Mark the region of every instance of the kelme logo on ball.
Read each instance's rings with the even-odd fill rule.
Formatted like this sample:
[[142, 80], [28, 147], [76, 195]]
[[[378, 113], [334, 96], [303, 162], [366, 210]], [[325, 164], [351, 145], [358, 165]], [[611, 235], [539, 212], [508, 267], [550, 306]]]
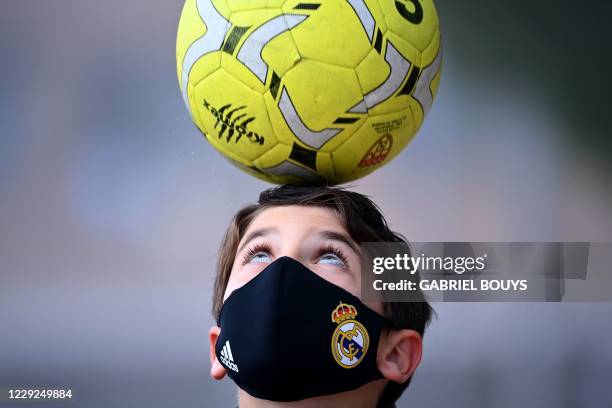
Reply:
[[369, 336], [364, 326], [354, 319], [358, 314], [355, 307], [341, 302], [331, 313], [331, 320], [338, 325], [332, 336], [331, 347], [332, 354], [339, 365], [345, 368], [352, 368], [357, 366], [363, 359], [367, 351], [369, 343]]
[[235, 108], [231, 104], [227, 104], [217, 109], [210, 104], [205, 98], [203, 101], [204, 107], [216, 118], [215, 127], [219, 133], [217, 138], [221, 139], [225, 133], [226, 137], [226, 142], [230, 142], [235, 135], [234, 143], [238, 143], [240, 139], [244, 136], [254, 144], [264, 145], [264, 137], [248, 129], [248, 125], [255, 120], [255, 117], [247, 115], [244, 111], [247, 107], [243, 105]]

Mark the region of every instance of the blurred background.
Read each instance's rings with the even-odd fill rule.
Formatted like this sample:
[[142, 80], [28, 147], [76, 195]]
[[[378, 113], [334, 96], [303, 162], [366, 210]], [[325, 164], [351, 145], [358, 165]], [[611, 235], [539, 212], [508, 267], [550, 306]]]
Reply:
[[[232, 407], [236, 389], [229, 379], [217, 383], [210, 379], [207, 331], [213, 323], [210, 312], [214, 264], [220, 239], [231, 217], [242, 205], [253, 202], [267, 185], [239, 172], [214, 151], [191, 123], [178, 90], [175, 63], [175, 36], [182, 0], [150, 1], [2, 0], [0, 12], [0, 387], [71, 387], [76, 397], [75, 407]], [[392, 227], [414, 241], [612, 241], [612, 128], [610, 28], [611, 3], [598, 1], [540, 0], [529, 2], [483, 1], [437, 1], [446, 53], [439, 95], [419, 135], [393, 163], [351, 186], [377, 201]], [[399, 407], [612, 407], [612, 303], [435, 304], [438, 315], [426, 335], [424, 359]]]

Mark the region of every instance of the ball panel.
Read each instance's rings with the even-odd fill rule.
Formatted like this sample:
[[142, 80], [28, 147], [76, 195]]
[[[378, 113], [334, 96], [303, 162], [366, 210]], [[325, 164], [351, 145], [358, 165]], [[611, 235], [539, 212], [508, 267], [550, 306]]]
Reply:
[[181, 16], [177, 32], [176, 50], [177, 64], [177, 71], [179, 83], [179, 86], [182, 87], [182, 73], [184, 57], [188, 49], [197, 39], [202, 37], [206, 31], [206, 26], [198, 14], [196, 6], [196, 0], [187, 0], [184, 5]]
[[[305, 59], [318, 61], [349, 68], [354, 68], [366, 57], [371, 48], [370, 39], [358, 16], [347, 1], [323, 1], [317, 10], [310, 13], [304, 22], [291, 31], [294, 40], [301, 56]], [[282, 10], [287, 14], [296, 13], [295, 6], [298, 2], [291, 1], [286, 3]]]
[[418, 50], [423, 51], [429, 44], [438, 29], [439, 25], [438, 17], [432, 0], [406, 0], [386, 1], [378, 0], [379, 4], [381, 8], [389, 31], [396, 33], [411, 44]]
[[269, 9], [270, 8], [280, 8], [288, 1], [286, 0], [269, 0], [267, 1]]
[[194, 89], [194, 108], [198, 110], [200, 122], [207, 131], [209, 141], [223, 153], [229, 155], [236, 160], [248, 165], [276, 145], [277, 141], [269, 121], [262, 95], [242, 83], [232, 74], [221, 68], [201, 81]]
[[[198, 99], [195, 94], [194, 91], [198, 84], [204, 79], [210, 76], [217, 71], [221, 69], [221, 54], [217, 52], [205, 55], [194, 64], [187, 81], [188, 86], [187, 90], [187, 94], [189, 102], [189, 109], [193, 116], [198, 115], [197, 111]], [[203, 124], [196, 123], [202, 131], [204, 128]]]
[[[187, 105], [192, 115], [194, 115], [189, 102], [188, 89], [187, 83], [190, 82], [190, 76], [195, 65], [211, 57], [217, 53], [223, 42], [230, 25], [229, 21], [222, 15], [212, 2], [204, 0], [197, 0], [194, 7], [190, 11], [196, 14], [200, 19], [205, 20], [206, 29], [203, 35], [190, 44], [187, 48], [183, 59], [176, 62], [182, 64], [180, 76], [181, 89], [184, 101]], [[191, 28], [181, 25], [180, 30], [184, 27], [187, 31]], [[196, 81], [200, 79], [196, 77]]]
[[276, 145], [266, 151], [265, 153], [251, 163], [260, 170], [264, 170], [278, 165], [289, 158], [291, 151], [291, 146], [283, 143], [277, 143]]
[[[280, 9], [269, 10], [269, 19], [265, 27], [261, 26], [266, 22], [261, 22], [256, 28], [270, 33], [267, 38], [258, 39], [257, 44], [259, 48], [257, 51], [270, 70], [275, 71], [277, 75], [281, 76], [297, 63], [301, 58], [297, 48], [289, 31], [294, 25], [298, 25], [302, 22], [304, 17], [297, 17], [287, 20], [287, 18], [280, 16], [281, 12]], [[247, 17], [249, 13], [243, 13]]]
[[189, 85], [195, 87], [203, 80], [210, 76], [221, 68], [222, 64], [222, 53], [218, 52], [212, 52], [198, 59], [193, 66], [190, 72], [188, 77], [188, 81]]
[[232, 9], [232, 12], [230, 20], [234, 25], [245, 27], [250, 27], [254, 29], [262, 25], [276, 17], [282, 15], [282, 10], [279, 8], [269, 8], [264, 5], [258, 6], [252, 5], [250, 9], [244, 10], [236, 9]]
[[283, 143], [278, 143], [269, 149], [256, 159], [252, 161], [252, 165], [263, 171], [264, 169], [273, 167], [278, 165], [289, 158], [291, 150], [291, 146]]
[[254, 177], [267, 182], [280, 184], [283, 182], [280, 180], [276, 180], [276, 178], [272, 176], [266, 174], [262, 172], [258, 169], [252, 166], [241, 163], [230, 158], [231, 157], [224, 156], [225, 159], [231, 164], [241, 170]]
[[[202, 5], [205, 3], [212, 3], [217, 11], [227, 19], [229, 20], [231, 16], [232, 12], [231, 8], [228, 5], [228, 4], [226, 0], [196, 0], [198, 4], [198, 6]], [[204, 11], [205, 10], [200, 10], [201, 15]]]
[[400, 54], [412, 65], [421, 66], [422, 51], [416, 48], [411, 42], [406, 40], [403, 36], [392, 31], [387, 31], [386, 36], [387, 41], [391, 43]]
[[292, 37], [289, 33], [284, 33], [271, 40], [263, 50], [262, 55], [263, 59], [267, 62], [271, 70], [273, 70], [280, 77], [281, 77], [300, 61], [301, 57]]
[[436, 97], [438, 91], [441, 78], [442, 70], [442, 66], [435, 75], [430, 87], [430, 89], [434, 98]]
[[268, 89], [251, 70], [233, 56], [223, 52], [221, 54], [221, 66], [227, 73], [231, 77], [253, 91], [261, 95]]
[[229, 9], [233, 13], [241, 11], [256, 11], [256, 12], [270, 8], [268, 0], [225, 0]]
[[283, 81], [293, 104], [303, 123], [312, 130], [320, 130], [333, 127], [334, 121], [362, 99], [361, 87], [354, 70], [333, 65], [310, 60], [302, 60], [283, 77]]
[[273, 131], [278, 142], [289, 146], [295, 141], [295, 137], [288, 126], [278, 107], [278, 102], [269, 90], [263, 96], [267, 114]]
[[341, 131], [336, 134], [336, 135], [327, 142], [320, 148], [318, 150], [323, 153], [330, 153], [336, 150], [340, 146], [356, 132], [365, 122], [368, 117], [364, 115], [360, 115], [360, 117], [354, 117], [358, 120], [352, 124], [342, 125]]
[[363, 95], [365, 95], [371, 92], [385, 82], [391, 72], [389, 64], [385, 60], [376, 50], [371, 50], [364, 60], [356, 67], [355, 71], [357, 75]]
[[192, 119], [195, 124], [200, 131], [205, 137], [208, 141], [208, 130], [205, 125], [200, 116], [200, 111], [193, 108], [197, 106], [195, 94], [194, 87], [193, 85], [188, 83], [187, 88], [187, 92], [189, 100], [188, 102], [191, 115], [192, 115]]
[[421, 121], [422, 122], [432, 106], [439, 84], [442, 62], [442, 50], [439, 49], [433, 61], [428, 65], [423, 67], [413, 92], [412, 96], [418, 103], [420, 107]]
[[294, 152], [296, 145], [289, 146], [280, 144], [255, 162], [258, 170], [270, 181], [280, 183], [304, 184], [315, 183], [321, 183], [326, 181], [313, 169], [314, 165], [308, 166], [301, 160], [295, 160], [294, 156]]
[[408, 143], [414, 136], [414, 128], [410, 109], [405, 109], [401, 111], [389, 114], [372, 116], [368, 118], [365, 124], [332, 153], [332, 158], [334, 169], [335, 181], [339, 183], [347, 182], [364, 176], [381, 167], [393, 159]]
[[369, 115], [375, 115], [396, 112], [407, 107], [405, 100], [397, 97], [404, 85], [408, 80], [413, 65], [396, 47], [392, 42], [387, 42], [384, 52], [386, 61], [390, 67], [390, 73], [384, 82], [365, 96], [364, 99], [367, 106]]
[[[363, 0], [363, 2], [366, 6], [368, 10], [374, 18], [376, 24], [376, 28], [384, 34], [388, 29], [385, 17], [378, 1], [379, 0]], [[354, 0], [350, 0], [352, 4]]]
[[319, 174], [321, 174], [328, 182], [331, 181], [336, 180], [331, 153], [319, 151], [316, 158], [316, 166]]
[[312, 185], [315, 184], [317, 185], [326, 184], [326, 180], [316, 173], [312, 172], [309, 170], [290, 161], [285, 161], [277, 166], [265, 170], [265, 174], [269, 175], [270, 181], [285, 184], [298, 184], [303, 185], [308, 184]]
[[441, 49], [441, 35], [440, 31], [436, 31], [435, 35], [432, 38], [430, 43], [426, 49], [421, 53], [421, 57], [420, 66], [425, 67], [432, 64], [438, 55]]

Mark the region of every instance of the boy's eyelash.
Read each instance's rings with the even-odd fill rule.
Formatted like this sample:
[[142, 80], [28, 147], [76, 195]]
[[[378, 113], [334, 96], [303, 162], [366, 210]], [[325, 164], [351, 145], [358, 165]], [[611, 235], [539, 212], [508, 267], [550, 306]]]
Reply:
[[241, 263], [244, 265], [250, 261], [254, 255], [260, 252], [264, 252], [269, 254], [271, 253], [271, 249], [269, 245], [262, 243], [253, 246], [247, 249], [242, 257]]
[[[246, 264], [251, 260], [253, 256], [260, 252], [264, 252], [271, 255], [271, 250], [270, 246], [264, 243], [259, 243], [247, 249], [242, 257], [241, 261], [242, 265]], [[343, 251], [339, 248], [331, 244], [327, 244], [319, 249], [317, 253], [317, 258], [319, 258], [326, 254], [332, 254], [338, 257], [344, 264], [348, 264], [347, 258]]]
[[318, 258], [326, 254], [332, 254], [338, 257], [345, 265], [348, 264], [347, 258], [344, 253], [341, 249], [331, 244], [328, 244], [320, 249], [318, 252], [317, 258]]

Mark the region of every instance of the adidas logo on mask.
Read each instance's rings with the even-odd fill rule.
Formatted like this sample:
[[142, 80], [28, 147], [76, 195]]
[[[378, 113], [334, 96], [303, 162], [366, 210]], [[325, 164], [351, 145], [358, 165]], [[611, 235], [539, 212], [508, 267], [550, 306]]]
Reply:
[[222, 348], [220, 360], [225, 366], [233, 371], [238, 372], [239, 372], [238, 368], [234, 361], [231, 349], [229, 339]]

